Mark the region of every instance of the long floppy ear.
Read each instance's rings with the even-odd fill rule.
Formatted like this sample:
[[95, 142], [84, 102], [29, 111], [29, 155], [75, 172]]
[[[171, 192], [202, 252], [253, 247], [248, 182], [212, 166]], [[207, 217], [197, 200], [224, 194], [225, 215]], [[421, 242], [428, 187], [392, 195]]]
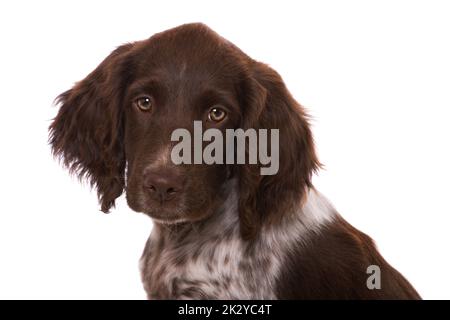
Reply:
[[260, 165], [245, 164], [239, 167], [239, 184], [241, 197], [239, 203], [240, 224], [242, 236], [246, 239], [253, 239], [263, 223], [274, 223], [285, 214], [289, 213], [298, 205], [305, 195], [308, 188], [312, 186], [311, 179], [312, 175], [320, 166], [315, 151], [313, 139], [309, 126], [308, 117], [303, 109], [290, 94], [279, 74], [266, 65], [252, 61], [251, 74], [245, 81], [244, 92], [244, 106], [243, 125], [244, 129], [252, 128], [261, 129], [279, 129], [279, 171], [274, 175], [260, 175]]
[[61, 106], [57, 115], [49, 127], [49, 140], [54, 156], [59, 158], [71, 173], [75, 173], [80, 179], [85, 178], [97, 189], [101, 210], [106, 213], [114, 204], [114, 200], [122, 194], [124, 187], [125, 158], [123, 144], [123, 111], [121, 107], [123, 96], [123, 89], [129, 73], [129, 68], [126, 57], [132, 47], [132, 43], [117, 48], [91, 73], [83, 80], [79, 82], [71, 89], [58, 96], [56, 100]]

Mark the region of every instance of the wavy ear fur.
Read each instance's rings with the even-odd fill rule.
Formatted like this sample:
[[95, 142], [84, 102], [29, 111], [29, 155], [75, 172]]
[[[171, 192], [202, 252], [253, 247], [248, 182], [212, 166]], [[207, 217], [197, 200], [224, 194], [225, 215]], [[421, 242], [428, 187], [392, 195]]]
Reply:
[[303, 109], [290, 94], [279, 74], [269, 67], [259, 62], [253, 62], [251, 68], [251, 74], [246, 81], [244, 92], [245, 105], [243, 127], [259, 129], [279, 129], [279, 170], [277, 174], [270, 176], [262, 176], [258, 165], [243, 165], [239, 167], [239, 184], [240, 190], [239, 211], [242, 237], [252, 240], [264, 223], [275, 223], [285, 214], [292, 212], [293, 207], [299, 205], [308, 188], [312, 186], [311, 179], [312, 175], [320, 166], [315, 151], [312, 134], [309, 127], [308, 117]]
[[116, 49], [90, 74], [71, 89], [58, 96], [56, 101], [61, 106], [57, 115], [49, 127], [49, 140], [54, 156], [60, 158], [65, 166], [80, 178], [86, 178], [97, 190], [102, 212], [107, 212], [114, 204], [115, 199], [122, 194], [124, 186], [124, 180], [125, 160], [123, 144], [123, 111], [121, 107], [124, 84], [130, 72], [126, 57], [133, 45], [127, 44]]

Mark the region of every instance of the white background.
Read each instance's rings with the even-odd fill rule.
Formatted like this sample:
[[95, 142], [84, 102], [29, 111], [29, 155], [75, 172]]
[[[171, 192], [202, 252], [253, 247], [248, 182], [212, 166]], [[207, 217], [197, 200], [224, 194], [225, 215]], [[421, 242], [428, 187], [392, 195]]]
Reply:
[[51, 104], [55, 97], [83, 78], [119, 44], [144, 39], [155, 33], [188, 22], [204, 22], [254, 58], [268, 63], [282, 75], [288, 87], [300, 103], [307, 107], [314, 119], [313, 129], [320, 158], [326, 167], [315, 179], [315, 185], [329, 198], [348, 221], [373, 237], [387, 260], [408, 278], [425, 299], [450, 299], [449, 286], [450, 203], [449, 199], [450, 163], [449, 139], [450, 135], [450, 8], [446, 1], [296, 1], [271, 3], [262, 1], [145, 1], [99, 2], [79, 1], [2, 1], [0, 5], [0, 166], [0, 298], [108, 298], [145, 299], [138, 270], [138, 260], [151, 228], [151, 220], [129, 209], [122, 196], [117, 203], [117, 209], [107, 216], [99, 212], [95, 193], [69, 176], [50, 155], [47, 139], [47, 128], [58, 109]]

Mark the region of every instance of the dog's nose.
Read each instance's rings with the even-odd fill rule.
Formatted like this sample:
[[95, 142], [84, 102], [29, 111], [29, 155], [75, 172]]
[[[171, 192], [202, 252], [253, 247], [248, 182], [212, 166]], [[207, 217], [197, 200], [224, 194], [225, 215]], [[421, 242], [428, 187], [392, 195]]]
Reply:
[[183, 181], [182, 177], [178, 174], [172, 171], [158, 170], [158, 172], [154, 171], [149, 171], [144, 174], [143, 181], [143, 187], [154, 200], [161, 202], [168, 201], [174, 198], [182, 191], [183, 185]]

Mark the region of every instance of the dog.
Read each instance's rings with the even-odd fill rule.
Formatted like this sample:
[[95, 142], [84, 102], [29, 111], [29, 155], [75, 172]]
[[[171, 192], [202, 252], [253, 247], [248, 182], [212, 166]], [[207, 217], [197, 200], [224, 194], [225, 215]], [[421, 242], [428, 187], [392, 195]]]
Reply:
[[[312, 135], [305, 110], [291, 95], [279, 74], [267, 65], [254, 60], [202, 23], [183, 25], [154, 35], [146, 40], [125, 44], [113, 51], [92, 73], [56, 98], [60, 108], [49, 128], [49, 141], [54, 155], [73, 173], [88, 180], [97, 191], [102, 212], [108, 212], [125, 189], [129, 208], [152, 217], [153, 228], [140, 260], [142, 280], [149, 299], [420, 299], [419, 295], [409, 282], [383, 259], [370, 237], [354, 228], [342, 218], [326, 198], [313, 187], [311, 177], [321, 166], [316, 154]], [[232, 164], [227, 163], [173, 164], [172, 153], [176, 143], [170, 138], [174, 130], [181, 128], [192, 134], [194, 121], [199, 121], [204, 128], [223, 133], [229, 129], [279, 129], [279, 167], [276, 174], [261, 175], [262, 163]]]

